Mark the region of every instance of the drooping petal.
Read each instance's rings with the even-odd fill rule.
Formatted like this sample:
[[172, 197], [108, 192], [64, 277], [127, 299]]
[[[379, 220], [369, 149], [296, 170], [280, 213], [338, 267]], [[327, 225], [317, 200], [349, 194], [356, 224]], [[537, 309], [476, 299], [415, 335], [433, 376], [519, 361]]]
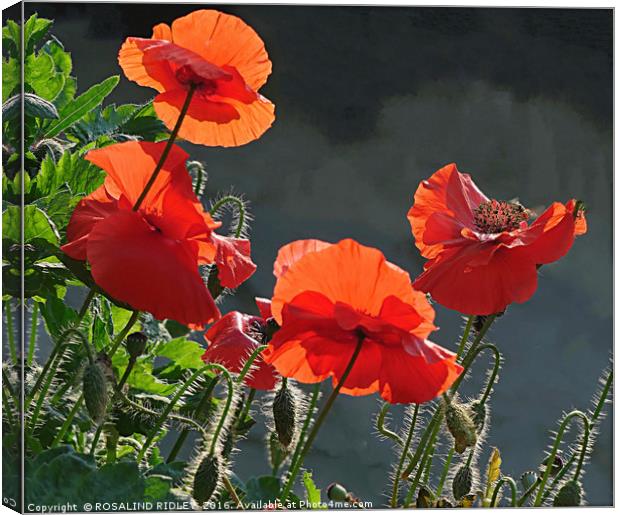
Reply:
[[[260, 319], [234, 311], [229, 313], [216, 322], [204, 335], [209, 346], [201, 358], [207, 363], [219, 363], [223, 365], [229, 370], [236, 373], [241, 371], [248, 358], [260, 344], [248, 334], [251, 323], [265, 323]], [[253, 367], [245, 379], [245, 383], [251, 388], [262, 390], [269, 390], [273, 389], [277, 380], [277, 375], [274, 368], [265, 362], [262, 357], [258, 356], [253, 363]]]
[[80, 200], [73, 212], [67, 228], [66, 237], [68, 243], [60, 247], [69, 257], [79, 260], [86, 260], [87, 256], [87, 243], [89, 235], [95, 225], [99, 222], [117, 211], [116, 201], [109, 196], [104, 186], [102, 185], [89, 195]]
[[164, 236], [145, 221], [139, 213], [123, 210], [111, 215], [96, 224], [89, 236], [87, 246], [87, 255], [96, 284], [113, 297], [129, 304], [136, 309], [151, 312], [156, 319], [172, 319], [187, 325], [192, 324], [204, 325], [219, 318], [219, 312], [197, 269], [197, 258], [185, 242], [173, 240]]
[[440, 256], [428, 262], [423, 273], [415, 279], [413, 286], [417, 289], [431, 294], [434, 300], [446, 307], [470, 315], [488, 315], [502, 312], [510, 304], [514, 302], [522, 303], [526, 301], [534, 294], [537, 284], [537, 270], [534, 262], [522, 259], [512, 250], [494, 245], [473, 244], [444, 251]]
[[[197, 94], [191, 102], [182, 126], [179, 132], [179, 136], [193, 143], [215, 146], [229, 147], [244, 145], [259, 138], [272, 124], [275, 119], [275, 107], [269, 100], [258, 94], [256, 100], [248, 104], [229, 97], [215, 96], [211, 99]], [[186, 91], [179, 89], [162, 92], [155, 99], [153, 104], [158, 117], [169, 127], [174, 127], [179, 116], [186, 97]]]
[[277, 280], [272, 301], [272, 310], [277, 321], [281, 321], [282, 306], [304, 291], [320, 292], [333, 302], [339, 301], [371, 316], [379, 315], [384, 299], [390, 296], [395, 296], [407, 303], [413, 302], [415, 296], [408, 273], [388, 262], [379, 250], [361, 245], [353, 240], [344, 240], [317, 252], [310, 252], [298, 260]]
[[250, 87], [256, 91], [265, 83], [271, 71], [272, 66], [263, 42], [254, 30], [243, 21], [237, 17], [213, 10], [197, 10], [174, 21], [172, 25], [172, 36], [175, 43], [189, 49], [198, 54], [208, 61], [220, 66], [227, 65], [236, 68]]
[[414, 196], [414, 203], [407, 216], [411, 225], [416, 244], [424, 257], [431, 259], [437, 256], [448, 243], [461, 241], [461, 230], [465, 227], [473, 227], [473, 210], [488, 199], [478, 188], [469, 175], [460, 173], [455, 164], [450, 164], [436, 171], [428, 180], [421, 182]]
[[261, 317], [266, 320], [272, 317], [271, 308], [271, 300], [266, 298], [256, 297], [255, 302], [259, 311]]
[[251, 259], [251, 246], [250, 241], [246, 239], [220, 236], [214, 233], [212, 238], [216, 246], [215, 263], [218, 270], [218, 278], [222, 286], [229, 288], [236, 288], [253, 274], [257, 268]]

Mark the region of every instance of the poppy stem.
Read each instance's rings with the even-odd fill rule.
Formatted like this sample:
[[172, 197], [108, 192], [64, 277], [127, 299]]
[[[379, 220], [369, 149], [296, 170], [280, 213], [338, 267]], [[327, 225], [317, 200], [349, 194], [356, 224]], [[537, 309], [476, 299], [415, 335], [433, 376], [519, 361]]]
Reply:
[[356, 347], [345, 370], [342, 375], [337, 385], [332, 392], [318, 416], [308, 437], [296, 463], [293, 466], [290, 472], [288, 480], [280, 496], [280, 500], [284, 503], [287, 499], [299, 470], [317, 435], [319, 430], [350, 373], [361, 351], [364, 338], [362, 335], [359, 339]]
[[39, 303], [35, 300], [32, 307], [32, 312], [30, 322], [30, 326], [29, 345], [28, 350], [27, 363], [29, 366], [33, 363], [35, 355], [36, 348], [38, 327], [39, 317]]
[[141, 312], [136, 310], [132, 314], [130, 318], [123, 328], [115, 338], [108, 353], [109, 357], [112, 358], [118, 349], [121, 343], [127, 335], [127, 334], [135, 324]]
[[407, 438], [403, 447], [398, 465], [395, 473], [390, 504], [392, 508], [396, 508], [398, 503], [399, 486], [401, 478], [401, 473], [405, 460], [409, 454], [409, 449], [414, 435], [420, 406], [419, 404], [415, 404], [414, 411], [409, 427]]
[[511, 493], [511, 502], [510, 507], [517, 507], [517, 498], [516, 500], [517, 492], [517, 487], [514, 479], [508, 476], [503, 476], [498, 480], [496, 484], [491, 498], [490, 505], [491, 508], [495, 507], [500, 489], [506, 484], [510, 485]]
[[467, 320], [467, 321], [462, 337], [460, 341], [459, 346], [457, 353], [457, 360], [461, 356], [464, 350], [465, 345], [468, 340], [472, 325], [476, 315], [470, 315]]
[[192, 84], [189, 88], [185, 101], [183, 105], [176, 123], [172, 131], [158, 162], [152, 174], [140, 195], [136, 201], [132, 209], [133, 211], [137, 211], [147, 195], [164, 165], [170, 151], [175, 141], [191, 102], [196, 86]]

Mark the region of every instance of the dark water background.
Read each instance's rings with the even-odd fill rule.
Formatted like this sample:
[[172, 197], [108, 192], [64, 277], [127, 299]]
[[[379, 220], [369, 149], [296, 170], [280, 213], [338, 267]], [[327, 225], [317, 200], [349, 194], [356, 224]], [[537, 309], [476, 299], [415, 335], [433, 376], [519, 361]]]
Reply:
[[[490, 338], [500, 347], [506, 361], [493, 397], [492, 429], [478, 462], [486, 466], [491, 445], [502, 450], [502, 471], [515, 477], [537, 466], [562, 410], [587, 409], [597, 380], [612, 354], [612, 10], [227, 6], [216, 8], [240, 16], [262, 36], [273, 62], [273, 74], [261, 92], [276, 104], [277, 123], [260, 140], [241, 148], [221, 149], [182, 144], [194, 158], [206, 161], [209, 173], [208, 195], [231, 189], [247, 194], [255, 219], [252, 231], [253, 256], [260, 269], [222, 308], [253, 311], [253, 296], [269, 296], [275, 283], [270, 270], [278, 248], [291, 240], [312, 237], [335, 241], [348, 236], [382, 249], [388, 258], [416, 276], [422, 265], [405, 216], [418, 183], [449, 161], [470, 174], [488, 196], [504, 199], [518, 198], [528, 207], [546, 206], [554, 200], [583, 199], [588, 206], [589, 233], [577, 241], [567, 258], [542, 270], [537, 293], [526, 305], [514, 305], [493, 327]], [[53, 32], [71, 53], [80, 92], [120, 70], [115, 57], [125, 36], [149, 36], [154, 23], [168, 22], [195, 9], [199, 5], [26, 3], [26, 12], [55, 19]], [[393, 457], [391, 446], [373, 434], [377, 397], [339, 398], [307, 462], [320, 488], [338, 480], [363, 499], [382, 504]], [[612, 504], [612, 424], [609, 416], [604, 423], [584, 479], [589, 504]], [[243, 478], [269, 472], [259, 427], [241, 445], [234, 469]], [[455, 350], [461, 322], [459, 315], [436, 305], [439, 330], [433, 340]], [[146, 101], [154, 93], [124, 79], [109, 99], [118, 103]], [[472, 394], [481, 386], [483, 367], [478, 370], [466, 392]], [[395, 427], [401, 423], [402, 409], [393, 409]]]

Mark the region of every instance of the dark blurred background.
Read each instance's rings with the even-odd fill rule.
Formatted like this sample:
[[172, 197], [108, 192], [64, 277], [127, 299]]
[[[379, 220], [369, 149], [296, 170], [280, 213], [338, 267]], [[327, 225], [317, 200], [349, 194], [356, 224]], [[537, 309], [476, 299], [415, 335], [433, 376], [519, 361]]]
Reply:
[[[492, 428], [478, 462], [484, 470], [492, 445], [502, 452], [502, 471], [515, 477], [539, 464], [558, 418], [571, 408], [586, 409], [612, 353], [612, 32], [612, 10], [255, 6], [209, 6], [241, 17], [262, 36], [273, 62], [273, 73], [261, 92], [276, 104], [276, 124], [259, 140], [241, 148], [223, 149], [182, 144], [194, 158], [206, 161], [209, 173], [208, 196], [232, 189], [247, 195], [255, 218], [252, 230], [253, 255], [259, 270], [222, 308], [254, 312], [253, 296], [270, 296], [273, 286], [272, 263], [281, 244], [311, 236], [334, 242], [347, 236], [382, 249], [388, 258], [416, 276], [424, 263], [414, 246], [406, 215], [419, 182], [450, 161], [469, 173], [488, 196], [504, 199], [517, 198], [533, 209], [577, 197], [588, 205], [589, 231], [560, 263], [542, 268], [537, 293], [526, 305], [515, 305], [494, 325], [490, 337], [504, 353], [505, 363], [493, 396]], [[26, 3], [26, 16], [34, 12], [55, 20], [53, 32], [71, 52], [80, 92], [120, 70], [115, 56], [126, 36], [150, 36], [152, 26], [184, 15], [201, 5], [103, 4], [90, 3]], [[339, 398], [307, 462], [320, 488], [338, 480], [364, 500], [383, 504], [394, 457], [390, 445], [372, 434], [378, 398]], [[612, 505], [612, 424], [609, 416], [604, 423], [584, 479], [589, 504]], [[260, 426], [242, 444], [234, 469], [242, 478], [269, 473]], [[459, 315], [436, 305], [439, 330], [432, 339], [455, 351], [461, 323]], [[123, 79], [108, 101], [118, 103], [147, 101], [155, 93]], [[472, 395], [482, 386], [482, 366], [463, 391]], [[393, 424], [399, 427], [403, 410], [395, 407]]]

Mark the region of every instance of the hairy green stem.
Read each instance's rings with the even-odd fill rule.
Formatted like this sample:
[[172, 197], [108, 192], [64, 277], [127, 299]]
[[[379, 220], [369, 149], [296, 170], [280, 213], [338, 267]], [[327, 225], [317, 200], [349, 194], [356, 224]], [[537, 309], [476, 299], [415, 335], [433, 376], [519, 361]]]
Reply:
[[553, 443], [552, 449], [547, 460], [547, 465], [539, 486], [537, 494], [534, 501], [534, 506], [540, 506], [547, 482], [549, 478], [554, 461], [564, 433], [572, 420], [575, 418], [581, 418], [583, 426], [583, 432], [580, 456], [574, 477], [578, 480], [587, 450], [590, 428], [590, 422], [586, 415], [581, 411], [575, 410], [565, 416], [561, 424]]
[[37, 301], [34, 301], [32, 311], [30, 322], [30, 328], [29, 343], [27, 361], [28, 366], [31, 366], [34, 360], [36, 348], [37, 335], [38, 331], [38, 322], [39, 306]]
[[219, 199], [211, 208], [209, 212], [213, 216], [215, 216], [219, 210], [227, 204], [234, 204], [238, 211], [238, 221], [237, 226], [234, 233], [236, 238], [240, 237], [242, 232], [245, 221], [246, 215], [245, 206], [243, 201], [237, 197], [233, 195], [228, 195]]
[[319, 430], [344, 384], [350, 373], [361, 351], [364, 339], [364, 337], [360, 337], [347, 366], [336, 386], [318, 416], [299, 456], [296, 462], [293, 466], [286, 484], [280, 496], [280, 499], [283, 503], [287, 499], [299, 470], [318, 433]]
[[466, 344], [468, 340], [475, 317], [475, 315], [470, 315], [467, 320], [465, 328], [462, 336], [460, 341], [457, 353], [457, 360], [461, 356], [464, 350]]
[[402, 470], [405, 460], [409, 454], [409, 450], [415, 431], [420, 405], [415, 403], [414, 412], [409, 427], [406, 440], [402, 448], [400, 457], [395, 471], [390, 504], [391, 508], [396, 508], [398, 503], [398, 496]]
[[123, 328], [114, 339], [112, 343], [108, 352], [109, 357], [112, 358], [118, 349], [120, 345], [131, 329], [135, 324], [139, 317], [141, 311], [135, 310], [132, 314], [130, 318]]
[[443, 492], [443, 488], [451, 465], [454, 453], [454, 447], [452, 446], [449, 451], [445, 461], [441, 476], [436, 490], [435, 498], [440, 498]]
[[83, 394], [81, 394], [72, 408], [66, 419], [58, 432], [55, 436], [53, 441], [51, 447], [55, 447], [61, 442], [72, 423], [74, 418], [81, 406], [83, 402]]
[[385, 420], [390, 407], [390, 405], [388, 402], [384, 402], [382, 407], [377, 417], [376, 422], [376, 428], [379, 433], [384, 436], [394, 441], [401, 447], [405, 445], [401, 437], [396, 433], [391, 430], [385, 426]]
[[506, 484], [510, 485], [511, 493], [511, 502], [510, 507], [517, 507], [517, 486], [513, 478], [506, 476], [502, 476], [497, 482], [494, 489], [491, 499], [490, 504], [491, 509], [496, 506], [497, 499], [500, 489]]

